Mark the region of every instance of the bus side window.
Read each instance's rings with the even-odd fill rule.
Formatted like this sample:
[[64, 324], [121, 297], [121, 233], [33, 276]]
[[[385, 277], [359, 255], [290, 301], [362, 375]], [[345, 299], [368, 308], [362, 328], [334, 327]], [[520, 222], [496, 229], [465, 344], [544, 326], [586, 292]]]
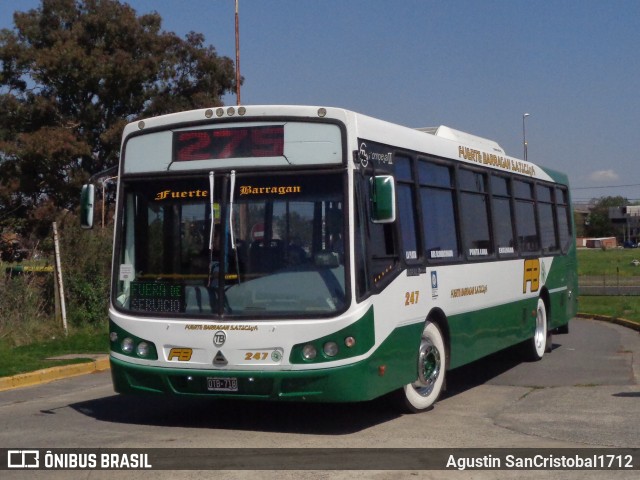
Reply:
[[525, 254], [532, 253], [537, 253], [540, 249], [539, 235], [537, 223], [535, 205], [533, 193], [533, 183], [521, 180], [514, 180], [513, 186], [515, 201], [516, 227], [520, 252]]
[[556, 210], [560, 244], [562, 251], [565, 252], [569, 249], [572, 239], [572, 232], [571, 213], [570, 208], [568, 208], [569, 201], [568, 200], [568, 193], [566, 187], [556, 187], [556, 198], [557, 210]]
[[501, 257], [511, 257], [516, 255], [517, 251], [514, 232], [513, 217], [513, 209], [511, 201], [511, 184], [509, 178], [504, 176], [493, 174], [491, 177], [491, 183], [493, 211], [493, 221], [498, 255]]
[[[365, 255], [368, 266], [367, 290], [374, 288], [380, 288], [384, 286], [388, 280], [392, 278], [395, 267], [399, 265], [396, 236], [397, 221], [390, 223], [376, 223], [371, 220], [370, 212], [367, 212], [366, 218], [365, 239], [366, 250]], [[361, 200], [370, 207], [368, 200], [372, 194], [371, 189], [373, 184], [369, 181], [365, 181], [364, 187], [365, 194]]]
[[411, 158], [398, 155], [395, 159], [395, 171], [397, 186], [397, 196], [399, 228], [401, 235], [401, 253], [406, 262], [417, 262], [421, 255], [419, 247], [420, 243], [416, 226], [416, 210], [418, 203], [416, 200], [414, 178], [411, 167]]
[[395, 247], [395, 239], [394, 224], [377, 224], [371, 223], [369, 239], [371, 268], [370, 274], [373, 280], [374, 285], [379, 283], [387, 279], [385, 277], [389, 275], [398, 263], [398, 258]]
[[557, 232], [557, 219], [554, 212], [553, 195], [553, 187], [538, 184], [536, 187], [537, 199], [537, 210], [540, 227], [541, 246], [544, 253], [559, 253], [560, 249], [560, 245]]
[[458, 171], [458, 182], [460, 190], [460, 207], [463, 220], [462, 227], [465, 253], [469, 259], [482, 259], [493, 254], [493, 243], [490, 231], [488, 186], [486, 174], [461, 167]]
[[418, 178], [420, 186], [420, 199], [422, 210], [423, 234], [425, 239], [426, 253], [429, 260], [436, 261], [444, 260], [450, 261], [459, 259], [460, 249], [456, 199], [454, 184], [454, 175], [452, 165], [433, 162], [425, 159], [418, 162]]

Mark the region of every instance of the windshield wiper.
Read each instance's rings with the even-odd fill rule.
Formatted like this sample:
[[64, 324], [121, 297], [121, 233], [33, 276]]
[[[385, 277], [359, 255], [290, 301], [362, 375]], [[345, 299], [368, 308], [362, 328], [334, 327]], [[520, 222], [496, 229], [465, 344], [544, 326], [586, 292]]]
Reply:
[[240, 278], [238, 253], [237, 246], [235, 241], [233, 223], [234, 194], [235, 188], [235, 176], [236, 174], [235, 170], [231, 170], [230, 187], [229, 212], [229, 226], [231, 247], [234, 251], [235, 263], [235, 271], [238, 283], [239, 284], [241, 283]]
[[209, 248], [209, 255], [208, 276], [208, 280], [207, 285], [210, 287], [212, 284], [212, 274], [213, 250], [215, 221], [214, 204], [214, 172], [210, 170], [209, 175], [209, 195], [210, 217], [210, 225]]

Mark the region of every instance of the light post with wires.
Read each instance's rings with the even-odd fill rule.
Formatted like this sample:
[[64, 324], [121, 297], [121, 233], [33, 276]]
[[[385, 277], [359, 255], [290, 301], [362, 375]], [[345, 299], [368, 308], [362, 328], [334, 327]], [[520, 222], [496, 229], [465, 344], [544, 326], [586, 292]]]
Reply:
[[523, 113], [523, 119], [522, 123], [523, 127], [523, 140], [524, 156], [524, 160], [527, 161], [528, 159], [527, 145], [526, 136], [525, 123], [525, 119], [531, 114], [527, 113]]

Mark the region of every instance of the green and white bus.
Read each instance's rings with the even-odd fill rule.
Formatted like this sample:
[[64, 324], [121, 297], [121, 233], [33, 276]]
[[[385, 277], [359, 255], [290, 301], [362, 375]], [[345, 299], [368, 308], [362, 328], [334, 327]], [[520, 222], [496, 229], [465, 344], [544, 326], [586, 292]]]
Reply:
[[[392, 392], [404, 408], [414, 412], [430, 409], [443, 389], [446, 372], [518, 343], [531, 359], [540, 359], [550, 348], [551, 331], [565, 332], [576, 311], [577, 287], [575, 242], [567, 176], [508, 156], [497, 143], [448, 128], [410, 129], [339, 108], [299, 106], [239, 106], [188, 111], [130, 123], [124, 130], [119, 168], [112, 289], [109, 313], [112, 378], [117, 393], [154, 393], [232, 399], [334, 402], [366, 401]], [[85, 202], [85, 218], [92, 217], [90, 203]]]

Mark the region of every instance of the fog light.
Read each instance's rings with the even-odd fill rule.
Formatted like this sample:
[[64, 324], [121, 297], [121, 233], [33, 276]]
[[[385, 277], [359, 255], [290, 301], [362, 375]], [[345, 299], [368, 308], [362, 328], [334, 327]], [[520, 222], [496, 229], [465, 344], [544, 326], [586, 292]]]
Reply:
[[334, 357], [338, 352], [338, 346], [336, 342], [331, 341], [324, 344], [323, 348], [324, 354], [330, 357]]
[[302, 354], [305, 360], [311, 360], [315, 359], [317, 355], [317, 351], [315, 347], [313, 345], [309, 344], [303, 347]]
[[127, 337], [122, 341], [121, 345], [121, 349], [124, 353], [129, 354], [133, 352], [134, 346], [134, 342], [131, 338]]
[[146, 342], [142, 342], [137, 346], [136, 351], [137, 355], [141, 357], [146, 357], [149, 353], [149, 346]]
[[116, 342], [118, 340], [118, 336], [117, 332], [110, 332], [110, 341], [112, 342]]
[[355, 338], [351, 336], [345, 338], [345, 346], [349, 348], [352, 348], [354, 345], [355, 347], [356, 342]]

